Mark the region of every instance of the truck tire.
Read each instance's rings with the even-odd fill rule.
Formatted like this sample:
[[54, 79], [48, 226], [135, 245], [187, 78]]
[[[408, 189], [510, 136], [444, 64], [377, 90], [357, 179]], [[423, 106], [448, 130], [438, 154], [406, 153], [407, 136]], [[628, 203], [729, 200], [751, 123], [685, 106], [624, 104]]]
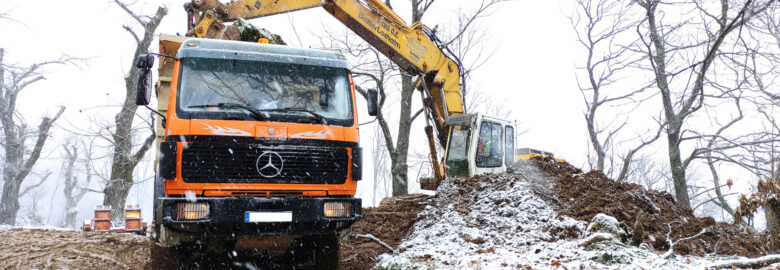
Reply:
[[328, 235], [316, 236], [315, 240], [316, 238], [314, 254], [315, 258], [315, 265], [316, 269], [321, 269], [334, 270], [338, 269], [339, 261], [339, 240], [337, 234], [326, 234]]
[[153, 241], [150, 244], [151, 269], [156, 269], [173, 270], [177, 268], [176, 264], [177, 262], [177, 258], [176, 249], [169, 247], [165, 247]]
[[211, 268], [210, 263], [209, 257], [207, 255], [205, 246], [200, 244], [194, 243], [182, 243], [174, 247], [175, 253], [176, 269], [184, 270], [197, 269], [207, 269]]

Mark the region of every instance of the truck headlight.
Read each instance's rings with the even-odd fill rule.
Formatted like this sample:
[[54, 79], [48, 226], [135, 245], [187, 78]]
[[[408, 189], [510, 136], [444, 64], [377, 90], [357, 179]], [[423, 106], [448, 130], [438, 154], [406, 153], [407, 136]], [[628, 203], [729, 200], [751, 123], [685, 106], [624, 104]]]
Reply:
[[325, 217], [334, 218], [347, 217], [351, 217], [351, 204], [348, 202], [326, 202], [324, 205], [324, 213]]
[[209, 205], [206, 203], [178, 203], [177, 206], [176, 216], [177, 220], [194, 220], [205, 219], [209, 217]]

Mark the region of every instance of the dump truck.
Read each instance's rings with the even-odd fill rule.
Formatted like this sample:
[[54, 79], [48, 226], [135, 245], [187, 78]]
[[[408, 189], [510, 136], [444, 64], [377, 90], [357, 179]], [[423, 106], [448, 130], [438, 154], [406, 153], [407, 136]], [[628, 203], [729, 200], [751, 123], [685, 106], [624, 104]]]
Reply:
[[[302, 260], [312, 260], [317, 269], [335, 269], [338, 265], [338, 235], [361, 217], [361, 200], [354, 195], [362, 174], [362, 150], [359, 143], [359, 126], [355, 87], [345, 56], [337, 51], [295, 48], [283, 45], [280, 38], [248, 26], [245, 20], [320, 6], [384, 54], [406, 72], [422, 78], [417, 86], [423, 100], [427, 125], [425, 129], [431, 154], [430, 158], [434, 174], [423, 186], [434, 190], [445, 176], [463, 176], [502, 171], [514, 161], [514, 124], [509, 121], [465, 111], [460, 88], [463, 84], [462, 67], [430, 29], [419, 23], [409, 26], [390, 9], [378, 0], [243, 0], [224, 4], [214, 0], [194, 0], [184, 6], [188, 13], [188, 37], [160, 35], [159, 54], [140, 56], [136, 63], [141, 68], [136, 104], [148, 105], [152, 96], [150, 82], [155, 56], [159, 56], [156, 90], [159, 118], [152, 235], [162, 244], [186, 251], [179, 257], [198, 257], [204, 246], [241, 247], [250, 242], [264, 247], [289, 248]], [[369, 89], [365, 95], [369, 116], [376, 116], [377, 110], [377, 90]], [[440, 158], [438, 146], [446, 150]]]
[[[300, 255], [311, 249], [318, 268], [334, 268], [338, 259], [337, 233], [347, 228], [361, 217], [361, 199], [353, 197], [362, 175], [362, 152], [358, 139], [358, 116], [353, 82], [344, 56], [338, 52], [295, 48], [286, 46], [161, 35], [160, 40], [160, 55], [168, 55], [159, 61], [159, 77], [157, 87], [158, 109], [163, 116], [158, 132], [160, 138], [154, 193], [154, 217], [152, 229], [156, 240], [168, 246], [188, 247], [191, 252], [205, 249], [210, 246], [225, 246], [229, 249], [247, 244], [241, 242], [271, 242], [278, 247], [300, 247]], [[151, 65], [147, 57], [139, 61], [141, 68], [150, 69]], [[141, 85], [139, 95], [150, 95]]]

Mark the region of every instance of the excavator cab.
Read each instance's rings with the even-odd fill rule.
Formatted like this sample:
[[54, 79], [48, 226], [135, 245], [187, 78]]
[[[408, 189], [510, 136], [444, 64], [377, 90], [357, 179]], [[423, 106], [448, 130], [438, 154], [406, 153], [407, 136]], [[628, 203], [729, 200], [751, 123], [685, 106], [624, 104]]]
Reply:
[[[466, 177], [488, 173], [496, 173], [504, 171], [515, 162], [515, 124], [510, 121], [478, 114], [465, 114], [450, 117], [447, 121], [449, 129], [449, 135], [443, 163], [446, 177]], [[432, 178], [420, 178], [421, 188], [427, 190], [435, 190], [439, 184]]]

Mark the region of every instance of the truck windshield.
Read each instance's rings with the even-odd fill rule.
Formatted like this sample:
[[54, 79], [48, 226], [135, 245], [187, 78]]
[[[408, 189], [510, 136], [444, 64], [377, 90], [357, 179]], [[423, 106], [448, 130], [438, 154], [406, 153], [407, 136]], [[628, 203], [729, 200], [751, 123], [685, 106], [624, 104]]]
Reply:
[[[295, 64], [214, 59], [184, 58], [181, 63], [182, 71], [179, 86], [177, 106], [178, 115], [183, 118], [232, 119], [295, 122], [325, 123], [335, 125], [351, 126], [353, 122], [352, 104], [348, 76], [346, 69]], [[263, 117], [258, 117], [257, 112], [261, 113]]]

